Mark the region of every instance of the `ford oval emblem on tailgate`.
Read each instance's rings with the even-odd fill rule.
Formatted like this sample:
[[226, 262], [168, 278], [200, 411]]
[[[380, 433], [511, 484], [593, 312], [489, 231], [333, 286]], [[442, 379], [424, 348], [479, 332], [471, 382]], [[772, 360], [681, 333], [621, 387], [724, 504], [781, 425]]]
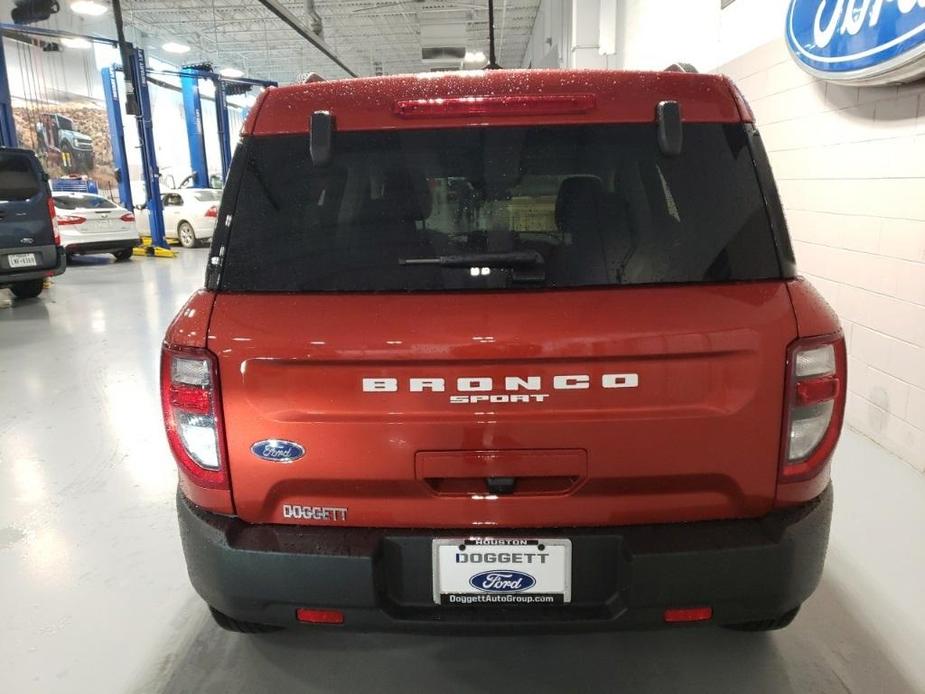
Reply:
[[251, 452], [257, 457], [268, 461], [280, 463], [290, 463], [304, 456], [305, 450], [302, 446], [294, 442], [278, 439], [266, 439], [254, 443], [251, 447]]
[[516, 571], [498, 570], [492, 570], [478, 573], [471, 577], [469, 582], [472, 587], [480, 591], [501, 593], [520, 592], [528, 589], [536, 585], [536, 580], [528, 574]]

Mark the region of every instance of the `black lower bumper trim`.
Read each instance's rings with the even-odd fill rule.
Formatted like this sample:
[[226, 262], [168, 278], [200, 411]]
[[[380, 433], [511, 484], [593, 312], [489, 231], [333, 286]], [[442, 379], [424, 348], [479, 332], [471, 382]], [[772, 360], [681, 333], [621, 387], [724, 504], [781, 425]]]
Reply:
[[6, 287], [19, 282], [30, 281], [63, 274], [67, 265], [65, 250], [61, 247], [48, 246], [31, 249], [23, 249], [23, 252], [34, 252], [45, 260], [45, 264], [50, 266], [38, 268], [31, 270], [12, 270], [0, 268], [0, 288]]
[[827, 545], [833, 498], [831, 486], [814, 501], [796, 508], [775, 511], [763, 518], [645, 526], [504, 531], [503, 536], [568, 537], [572, 543], [572, 602], [566, 605], [518, 606], [439, 606], [432, 603], [432, 538], [468, 536], [472, 531], [405, 530], [253, 525], [198, 509], [179, 493], [178, 506], [182, 541], [192, 584], [207, 603], [236, 619], [268, 624], [293, 625], [298, 606], [343, 609], [346, 627], [370, 630], [467, 630], [502, 629], [559, 630], [637, 628], [662, 625], [662, 612], [669, 607], [712, 606], [714, 623], [733, 624], [776, 617], [801, 604], [819, 583]]
[[69, 255], [80, 254], [109, 253], [125, 250], [133, 249], [141, 244], [140, 239], [135, 239], [72, 243], [67, 246], [66, 250]]

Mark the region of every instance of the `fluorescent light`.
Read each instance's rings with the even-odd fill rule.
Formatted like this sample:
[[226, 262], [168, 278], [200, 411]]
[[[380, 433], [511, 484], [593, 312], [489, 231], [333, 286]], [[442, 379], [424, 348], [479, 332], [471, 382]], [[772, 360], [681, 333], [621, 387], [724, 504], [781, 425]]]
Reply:
[[244, 74], [242, 70], [232, 67], [227, 67], [220, 70], [219, 73], [222, 76], [230, 78], [238, 78], [243, 76]]
[[70, 5], [72, 11], [76, 13], [92, 16], [99, 16], [105, 14], [108, 10], [107, 6], [93, 0], [77, 0]]
[[88, 49], [92, 47], [92, 43], [83, 38], [77, 37], [65, 37], [61, 39], [61, 43], [66, 47], [80, 49]]
[[162, 45], [162, 49], [170, 53], [181, 54], [189, 52], [191, 50], [190, 46], [174, 42], [167, 42]]

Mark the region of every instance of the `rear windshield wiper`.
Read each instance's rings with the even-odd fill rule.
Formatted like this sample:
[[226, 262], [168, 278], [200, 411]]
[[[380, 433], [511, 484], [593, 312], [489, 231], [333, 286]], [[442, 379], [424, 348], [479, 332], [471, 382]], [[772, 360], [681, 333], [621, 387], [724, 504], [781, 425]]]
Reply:
[[529, 268], [544, 265], [544, 257], [537, 251], [514, 251], [510, 252], [482, 253], [447, 255], [425, 258], [408, 258], [399, 260], [400, 265], [432, 265], [457, 268], [482, 267], [497, 268]]

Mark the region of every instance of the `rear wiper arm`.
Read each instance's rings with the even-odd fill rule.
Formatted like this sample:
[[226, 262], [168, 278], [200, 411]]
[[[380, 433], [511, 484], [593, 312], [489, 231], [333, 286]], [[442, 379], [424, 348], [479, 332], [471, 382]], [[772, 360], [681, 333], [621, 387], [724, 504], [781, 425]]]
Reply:
[[514, 251], [510, 252], [482, 253], [447, 255], [425, 258], [407, 258], [398, 260], [400, 265], [433, 265], [445, 267], [463, 268], [471, 267], [508, 268], [529, 268], [544, 264], [544, 257], [537, 251]]

